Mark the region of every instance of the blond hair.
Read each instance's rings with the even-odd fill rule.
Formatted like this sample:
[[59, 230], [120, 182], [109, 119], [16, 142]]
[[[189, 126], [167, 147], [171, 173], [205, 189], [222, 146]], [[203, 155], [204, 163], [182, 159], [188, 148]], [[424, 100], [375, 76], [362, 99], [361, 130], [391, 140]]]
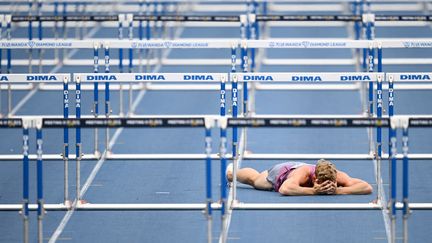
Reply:
[[318, 181], [318, 183], [321, 183], [328, 180], [335, 182], [336, 182], [336, 178], [337, 172], [335, 165], [333, 164], [329, 161], [323, 159], [319, 159], [317, 163], [315, 169], [315, 174], [316, 178]]

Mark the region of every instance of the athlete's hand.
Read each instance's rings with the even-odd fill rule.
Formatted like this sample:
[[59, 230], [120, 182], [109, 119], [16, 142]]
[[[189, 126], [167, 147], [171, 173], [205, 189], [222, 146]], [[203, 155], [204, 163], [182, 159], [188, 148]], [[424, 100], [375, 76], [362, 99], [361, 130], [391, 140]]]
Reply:
[[316, 181], [314, 184], [313, 188], [315, 192], [315, 194], [327, 194], [325, 195], [335, 194], [336, 192], [336, 183], [328, 180], [320, 184]]

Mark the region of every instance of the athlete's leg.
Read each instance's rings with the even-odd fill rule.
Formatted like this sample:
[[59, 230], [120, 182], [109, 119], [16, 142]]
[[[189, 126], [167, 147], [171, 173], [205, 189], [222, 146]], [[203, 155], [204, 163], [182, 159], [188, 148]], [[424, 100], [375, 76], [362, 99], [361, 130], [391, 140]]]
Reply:
[[[254, 169], [250, 168], [242, 168], [237, 171], [237, 180], [242, 183], [245, 184], [253, 186], [255, 189], [264, 190], [271, 190], [273, 187], [271, 183], [267, 181], [268, 172], [267, 170], [260, 173]], [[228, 170], [227, 174], [227, 178], [230, 183], [233, 179], [232, 170]]]

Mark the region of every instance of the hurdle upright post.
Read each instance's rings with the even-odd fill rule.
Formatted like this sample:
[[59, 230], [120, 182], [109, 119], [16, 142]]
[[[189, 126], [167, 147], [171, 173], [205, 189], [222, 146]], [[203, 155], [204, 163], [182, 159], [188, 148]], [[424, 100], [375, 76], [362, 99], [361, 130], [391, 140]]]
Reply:
[[[379, 201], [382, 199], [380, 198], [381, 192], [381, 182], [382, 148], [382, 129], [379, 125], [376, 129], [376, 155], [377, 169], [376, 167], [377, 183], [378, 193], [377, 193]], [[377, 79], [377, 93], [376, 100], [377, 114], [377, 118], [381, 119], [383, 112], [383, 94], [382, 83], [386, 77], [378, 74]], [[377, 49], [377, 56], [378, 62], [377, 69], [378, 73], [383, 73], [382, 58], [382, 45], [383, 44], [379, 43]]]
[[[129, 41], [132, 41], [133, 39], [133, 14], [127, 14], [126, 17], [128, 24], [128, 33]], [[128, 117], [132, 116], [133, 114], [132, 106], [133, 94], [133, 88], [132, 83], [129, 83], [129, 87], [128, 104]], [[128, 72], [131, 73], [133, 72], [133, 47], [129, 48], [129, 53], [128, 58], [129, 56]]]
[[[11, 41], [11, 27], [12, 17], [11, 15], [7, 15], [5, 16], [6, 20], [6, 27], [7, 25], [6, 32], [6, 39], [9, 41]], [[7, 52], [7, 74], [13, 73], [12, 72], [12, 63], [11, 58], [12, 60], [12, 51], [9, 47], [6, 52]], [[12, 96], [11, 83], [8, 83], [8, 108], [8, 117], [12, 116], [11, 115], [12, 107]]]
[[225, 173], [227, 165], [226, 164], [227, 160], [226, 156], [227, 150], [227, 118], [222, 116], [219, 120], [220, 134], [220, 148], [221, 170], [221, 200], [220, 198], [221, 206], [221, 219], [222, 223], [221, 230], [221, 234], [223, 237], [222, 242], [226, 242], [225, 236], [226, 236], [225, 232], [227, 231], [227, 195], [227, 181]]
[[[143, 49], [140, 48], [138, 51], [138, 70], [141, 74], [143, 71], [143, 66], [142, 62], [143, 58]], [[143, 40], [143, 35], [144, 37], [143, 30], [143, 21], [140, 19], [138, 22], [138, 38], [140, 41]], [[139, 3], [139, 9], [138, 14], [141, 15], [142, 15], [143, 11], [143, 0], [140, 0]]]
[[[39, 41], [42, 41], [43, 37], [43, 33], [42, 22], [40, 18], [42, 15], [42, 0], [38, 0], [37, 8], [38, 12], [39, 19], [38, 24], [38, 37]], [[43, 72], [43, 54], [44, 50], [41, 48], [39, 48], [38, 51], [39, 58], [38, 67], [38, 72], [41, 73]]]
[[[371, 79], [368, 84], [368, 117], [371, 118], [374, 116], [374, 83]], [[374, 66], [375, 68], [374, 59], [375, 54], [374, 51], [374, 44], [371, 42], [369, 46], [368, 53], [368, 72], [374, 72]], [[372, 128], [368, 128], [369, 142], [369, 152], [372, 153], [375, 149], [373, 138]]]
[[[252, 14], [249, 14], [248, 19], [249, 17], [250, 33], [250, 38], [251, 40], [255, 40], [259, 39], [259, 28], [258, 23], [256, 20], [256, 5], [257, 5], [255, 1], [253, 1], [252, 6]], [[247, 105], [247, 114], [252, 113], [252, 115], [255, 111], [255, 98], [256, 84], [252, 81], [249, 88], [249, 92], [248, 96], [250, 97], [249, 101]], [[257, 68], [257, 62], [256, 60], [257, 52], [261, 52], [261, 50], [254, 48], [250, 48], [251, 55], [250, 60], [250, 72], [255, 72]]]
[[[232, 99], [231, 100], [232, 104], [231, 106], [232, 112], [232, 117], [237, 117], [238, 115], [238, 87], [237, 76], [232, 74], [236, 74], [236, 63], [237, 59], [236, 52], [237, 47], [235, 43], [233, 43], [231, 47], [231, 71], [229, 77], [231, 84], [231, 95]], [[238, 133], [238, 129], [237, 127], [233, 127], [232, 142], [232, 156], [234, 160], [237, 156], [237, 151]]]
[[[381, 171], [382, 149], [382, 129], [379, 125], [376, 129], [377, 129], [376, 142], [377, 143], [376, 148], [376, 157], [375, 155], [376, 161], [376, 177], [378, 194], [378, 201], [381, 201], [380, 194], [381, 196], [381, 186], [380, 188], [381, 182]], [[377, 77], [377, 99], [376, 103], [377, 109], [377, 118], [380, 119], [382, 118], [382, 109], [383, 103], [382, 92], [382, 86], [383, 78], [380, 74]]]
[[[59, 36], [58, 29], [58, 20], [54, 21], [53, 31], [54, 35], [54, 39], [57, 40], [58, 40]], [[56, 0], [54, 3], [54, 6], [53, 13], [56, 18], [59, 14], [58, 10], [59, 8], [59, 4]], [[54, 50], [54, 57], [55, 61], [58, 61], [60, 59], [59, 56], [59, 50], [60, 49], [56, 48]]]
[[[3, 28], [5, 19], [5, 15], [0, 15], [0, 40], [3, 40]], [[2, 110], [2, 86], [0, 83], [0, 118], [4, 117], [3, 116]], [[0, 48], [0, 74], [2, 73], [2, 69], [3, 49]]]
[[[109, 118], [111, 113], [110, 98], [110, 84], [109, 82], [105, 82], [105, 114], [106, 118]], [[110, 50], [108, 42], [104, 42], [105, 56], [105, 73], [109, 73], [110, 71]], [[109, 129], [108, 126], [105, 130], [105, 136], [106, 152], [109, 153], [110, 151], [109, 142], [110, 138]]]
[[226, 185], [223, 184], [226, 183], [225, 173], [226, 163], [226, 126], [223, 129], [223, 119], [225, 119], [226, 113], [226, 83], [227, 81], [225, 76], [221, 76], [220, 89], [220, 120], [218, 121], [218, 125], [220, 129], [220, 142], [219, 155], [221, 163], [220, 172], [221, 170], [221, 203], [222, 207], [221, 209], [222, 227], [222, 232], [224, 232], [225, 222], [225, 210], [226, 204], [224, 200], [226, 200]]
[[[356, 40], [360, 40], [361, 34], [361, 24], [358, 22], [360, 21], [355, 21], [354, 24], [354, 39]], [[360, 49], [355, 49], [355, 55], [356, 71], [359, 72], [361, 71], [360, 63], [361, 63]], [[353, 4], [353, 8], [352, 12], [354, 15], [358, 15], [362, 14], [360, 8], [360, 0], [356, 0], [356, 1], [351, 4]]]
[[[62, 30], [63, 35], [63, 39], [66, 40], [68, 36], [67, 29], [67, 21], [63, 21]], [[63, 5], [62, 14], [64, 18], [67, 16], [67, 8], [68, 4], [67, 2], [63, 2], [62, 7]], [[67, 49], [65, 48], [63, 48], [63, 52], [62, 50], [63, 55], [61, 59], [61, 63], [63, 63], [65, 58], [66, 58], [67, 54]]]
[[[64, 126], [63, 131], [63, 140], [64, 140], [62, 157], [64, 162], [64, 203], [66, 206], [70, 206], [69, 195], [69, 161], [69, 128]], [[68, 89], [69, 78], [65, 75], [63, 82], [63, 118], [67, 119], [69, 116], [69, 87]]]
[[27, 120], [23, 120], [23, 206], [22, 210], [23, 222], [23, 242], [25, 243], [29, 243], [29, 121]]
[[[99, 114], [99, 83], [94, 81], [93, 86], [94, 84], [93, 101], [93, 107], [92, 112], [95, 118], [98, 118]], [[99, 52], [100, 44], [96, 41], [94, 44], [94, 73], [98, 73], [99, 71]], [[100, 156], [99, 145], [99, 132], [98, 128], [94, 128], [94, 153], [97, 158], [101, 157]]]
[[[78, 203], [79, 203], [81, 199], [80, 196], [80, 185], [81, 181], [80, 176], [80, 164], [82, 157], [82, 152], [81, 135], [81, 128], [77, 126], [76, 131], [76, 199]], [[82, 77], [78, 76], [75, 78], [76, 92], [76, 118], [79, 119], [81, 118], [81, 78]]]
[[[125, 15], [123, 14], [119, 14], [118, 17], [118, 38], [119, 40], [123, 40], [123, 24], [125, 20]], [[123, 94], [123, 84], [120, 83], [119, 86], [119, 114], [122, 118], [124, 116], [123, 105], [124, 107]], [[121, 48], [118, 49], [119, 55], [119, 66], [118, 66], [120, 74], [121, 73], [123, 73], [123, 49]]]
[[[33, 0], [29, 0], [28, 3], [29, 10], [28, 11], [29, 20], [28, 23], [28, 40], [31, 42], [33, 39], [33, 26], [32, 24], [33, 22], [31, 18], [32, 16], [33, 4]], [[33, 48], [29, 48], [31, 49], [28, 49], [29, 54], [28, 61], [28, 73], [32, 73], [32, 69], [33, 53]]]
[[[390, 119], [394, 116], [394, 78], [392, 75], [388, 75], [390, 76], [387, 76], [388, 86], [388, 115]], [[393, 129], [389, 128], [388, 134], [388, 142], [389, 146], [388, 149], [390, 155], [392, 148], [391, 140], [390, 140], [392, 135]]]
[[210, 243], [212, 242], [212, 224], [213, 226], [212, 209], [211, 205], [212, 203], [212, 178], [211, 174], [212, 168], [212, 164], [211, 166], [212, 160], [211, 156], [212, 150], [212, 143], [211, 130], [214, 125], [214, 119], [208, 116], [205, 120], [205, 141], [206, 163], [206, 208], [205, 212], [207, 219], [207, 242]]
[[[146, 63], [146, 72], [150, 72], [150, 67], [151, 55], [153, 55], [153, 51], [151, 49], [147, 48], [145, 49]], [[146, 40], [150, 40], [152, 36], [151, 31], [151, 25], [150, 20], [147, 20], [146, 23]], [[146, 0], [146, 15], [150, 16], [150, 1], [148, 0]]]
[[389, 180], [390, 188], [389, 211], [391, 223], [390, 228], [391, 235], [390, 238], [390, 242], [395, 243], [396, 241], [396, 204], [397, 186], [396, 182], [397, 176], [397, 136], [396, 132], [397, 124], [392, 123], [390, 140], [391, 144], [391, 151], [389, 167], [389, 174], [390, 182]]
[[[232, 149], [233, 169], [233, 185], [237, 185], [234, 182], [237, 178], [236, 173], [237, 173], [238, 159], [239, 154], [238, 153], [238, 127], [233, 125], [232, 130]], [[232, 75], [231, 77], [232, 91], [232, 110], [233, 108], [232, 117], [237, 119], [238, 115], [238, 79], [237, 75]], [[236, 199], [236, 186], [233, 186], [232, 195], [232, 200], [235, 201]]]
[[403, 193], [402, 191], [403, 197], [403, 241], [404, 243], [408, 243], [409, 242], [408, 231], [408, 219], [410, 215], [409, 200], [408, 201], [409, 191], [409, 160], [408, 156], [409, 148], [409, 137], [408, 135], [409, 121], [410, 120], [406, 119], [403, 125], [402, 140], [403, 162], [403, 177], [402, 181], [403, 187]]
[[[247, 42], [243, 40], [241, 48], [242, 62], [243, 73], [245, 73], [249, 72], [248, 67], [248, 51]], [[248, 85], [247, 81], [244, 81], [243, 84], [243, 114], [245, 117], [248, 116]]]
[[42, 156], [43, 152], [42, 147], [43, 142], [42, 137], [42, 119], [37, 119], [36, 122], [36, 133], [37, 155], [37, 197], [38, 211], [37, 209], [38, 217], [38, 241], [39, 243], [43, 243], [43, 219], [45, 212], [44, 208], [43, 189], [43, 160]]

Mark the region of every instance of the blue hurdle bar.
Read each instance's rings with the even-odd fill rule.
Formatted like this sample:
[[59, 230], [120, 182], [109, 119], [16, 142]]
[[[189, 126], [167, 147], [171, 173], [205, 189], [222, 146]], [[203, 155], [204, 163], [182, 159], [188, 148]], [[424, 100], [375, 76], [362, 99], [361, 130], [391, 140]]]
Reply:
[[[248, 82], [244, 81], [243, 84], [243, 115], [246, 116], [247, 116], [248, 112]], [[246, 45], [246, 44], [241, 47], [241, 48], [242, 61], [243, 73], [247, 73], [248, 71], [248, 49]]]
[[[390, 206], [392, 211], [390, 213], [390, 217], [392, 221], [392, 227], [393, 227], [391, 232], [395, 232], [395, 226], [396, 214], [393, 212], [395, 211], [396, 183], [393, 179], [393, 174], [396, 175], [396, 159], [395, 157], [397, 152], [396, 143], [396, 130], [389, 127], [389, 159], [391, 191], [390, 202]], [[394, 115], [394, 85], [393, 78], [394, 77], [390, 76], [388, 82], [389, 86], [388, 93], [389, 91], [388, 106], [388, 112], [390, 120]], [[391, 234], [391, 238], [394, 243], [395, 240], [395, 234]], [[394, 189], [394, 196], [393, 193], [393, 187]]]
[[[93, 97], [94, 99], [93, 105], [93, 109], [92, 111], [94, 115], [95, 118], [97, 118], [99, 114], [99, 85], [98, 81], [93, 83], [94, 87]], [[94, 73], [98, 73], [99, 71], [99, 44], [95, 43], [94, 48]], [[95, 128], [94, 133], [94, 152], [97, 157], [100, 154], [99, 149], [98, 139], [99, 137], [98, 128]]]
[[[64, 144], [63, 147], [63, 152], [62, 156], [64, 161], [64, 201], [66, 205], [69, 201], [69, 188], [68, 184], [69, 180], [68, 172], [69, 150], [69, 128], [64, 126], [63, 131]], [[63, 117], [68, 119], [69, 115], [69, 96], [68, 81], [69, 80], [65, 79], [63, 85]]]
[[408, 243], [408, 220], [410, 213], [408, 195], [409, 197], [409, 161], [408, 156], [409, 146], [408, 141], [409, 143], [408, 132], [408, 126], [404, 127], [403, 126], [402, 139], [403, 162], [403, 176], [402, 180], [403, 186], [403, 193], [402, 191], [403, 197], [403, 241], [404, 243]]
[[[123, 40], [123, 23], [125, 19], [125, 15], [123, 14], [119, 14], [118, 17], [118, 38], [119, 40]], [[123, 101], [123, 85], [120, 84], [119, 87], [119, 115], [122, 116], [124, 115], [123, 106], [124, 102]], [[118, 49], [119, 57], [119, 66], [118, 64], [119, 73], [123, 73], [124, 69], [123, 62], [123, 49], [121, 48]]]
[[[221, 215], [222, 219], [222, 229], [224, 226], [224, 222], [226, 217], [225, 212], [226, 214], [226, 208], [227, 190], [226, 179], [225, 175], [226, 167], [226, 159], [227, 137], [227, 131], [226, 127], [224, 128], [220, 127], [220, 145], [221, 175], [221, 199], [222, 211]], [[226, 82], [225, 78], [221, 78], [221, 84], [220, 82], [221, 87], [220, 94], [220, 116], [225, 118], [226, 114]]]
[[[78, 202], [81, 198], [80, 197], [80, 185], [81, 181], [80, 176], [80, 165], [82, 153], [81, 151], [82, 147], [81, 138], [81, 128], [77, 126], [76, 131], [76, 198]], [[75, 80], [76, 88], [76, 97], [75, 95], [76, 101], [76, 118], [81, 118], [81, 81], [79, 77], [78, 76]]]
[[[3, 27], [4, 15], [0, 15], [0, 40], [3, 40]], [[2, 90], [0, 86], [0, 117], [3, 117], [2, 110]], [[2, 57], [3, 49], [0, 48], [0, 74], [2, 74]]]
[[[54, 37], [57, 41], [58, 37], [58, 21], [55, 21], [54, 24], [53, 29], [54, 35]], [[54, 16], [58, 16], [59, 10], [58, 12], [59, 7], [59, 3], [57, 1], [54, 3], [54, 7], [53, 14]], [[59, 60], [59, 51], [56, 47], [56, 49], [54, 49], [54, 58], [55, 60]]]
[[43, 174], [42, 143], [43, 143], [42, 136], [42, 127], [38, 127], [36, 131], [37, 154], [37, 200], [38, 208], [37, 212], [38, 216], [38, 241], [39, 243], [43, 243], [43, 225], [44, 209], [43, 188]]
[[[382, 83], [383, 80], [378, 79], [377, 86], [377, 117], [380, 118], [382, 117], [383, 99], [382, 94], [383, 96]], [[381, 127], [377, 127], [377, 153], [379, 160], [381, 160], [382, 154], [382, 129]], [[378, 61], [377, 70], [379, 72], [383, 72], [382, 57], [382, 48], [378, 46], [377, 51], [377, 57]]]
[[391, 152], [389, 168], [390, 170], [390, 200], [389, 202], [390, 208], [391, 230], [392, 234], [390, 237], [391, 242], [394, 243], [396, 240], [396, 233], [395, 235], [396, 227], [396, 206], [397, 186], [396, 182], [397, 172], [397, 157], [396, 159], [397, 153], [397, 138], [396, 129], [390, 128], [392, 130], [390, 139], [391, 145]]
[[[31, 41], [33, 40], [33, 32], [32, 28], [33, 28], [31, 19], [29, 22], [28, 20], [28, 40]], [[32, 64], [33, 54], [33, 50], [32, 48], [28, 50], [29, 52], [29, 67], [28, 72], [31, 73], [32, 73]], [[32, 15], [33, 1], [29, 1], [28, 5], [29, 7], [29, 9], [28, 14], [30, 18]]]
[[[110, 84], [109, 82], [105, 82], [105, 115], [107, 118], [109, 117], [111, 112], [110, 103]], [[104, 47], [105, 51], [105, 73], [109, 73], [110, 71], [110, 58], [109, 47], [106, 43]], [[109, 146], [109, 136], [110, 138], [109, 132], [109, 128], [106, 128], [105, 138], [106, 146], [106, 150], [108, 153], [110, 149]]]
[[[236, 118], [238, 115], [238, 85], [237, 78], [236, 77], [231, 80], [230, 79], [232, 86], [232, 117]], [[233, 127], [232, 142], [232, 154], [233, 158], [237, 158], [237, 153], [238, 133], [238, 129], [237, 127]], [[234, 45], [231, 50], [231, 73], [235, 73], [236, 71], [236, 48]], [[231, 74], [230, 77], [232, 77]]]
[[[7, 59], [7, 68], [6, 73], [8, 74], [12, 73], [12, 63], [11, 65], [12, 54], [11, 49], [7, 49], [6, 51]], [[6, 38], [9, 42], [11, 39], [11, 16], [9, 15], [10, 16], [6, 16]], [[9, 82], [8, 87], [8, 117], [11, 113], [12, 109], [12, 97], [11, 99], [12, 93], [11, 89], [11, 85]]]
[[[143, 21], [141, 20], [139, 20], [138, 25], [138, 36], [139, 40], [143, 40], [144, 35], [143, 26]], [[143, 49], [139, 49], [138, 51], [139, 67], [139, 72], [143, 72], [142, 68], [143, 64], [142, 66], [143, 53]], [[141, 16], [143, 7], [143, 2], [141, 1], [139, 4], [139, 12], [138, 12]]]
[[[63, 39], [67, 39], [67, 23], [65, 22], [63, 22], [62, 29]], [[62, 7], [63, 5], [62, 14], [63, 16], [67, 16], [67, 2], [63, 2]], [[62, 54], [63, 52], [62, 61], [63, 61], [66, 56], [67, 52], [67, 51], [64, 47]]]
[[[3, 25], [4, 17], [5, 17], [4, 15], [0, 15], [0, 40], [3, 40]], [[2, 72], [2, 62], [3, 56], [2, 58], [3, 49], [0, 49], [0, 75]], [[1, 115], [1, 105], [0, 106], [0, 117]], [[1, 96], [1, 89], [0, 91], [0, 98]], [[1, 100], [0, 103], [1, 104]]]
[[26, 126], [24, 126], [23, 131], [23, 207], [22, 211], [23, 221], [23, 241], [24, 243], [28, 243], [29, 241], [29, 128]]
[[[238, 100], [239, 102], [238, 87], [237, 76], [230, 75], [228, 78], [229, 79], [231, 78], [233, 80], [230, 80], [232, 85], [232, 117], [236, 118], [237, 116], [238, 118]], [[237, 166], [238, 146], [238, 127], [234, 126], [232, 128], [232, 150], [233, 166], [233, 170], [234, 180], [236, 177]], [[231, 49], [231, 72], [232, 74], [236, 73], [237, 51], [237, 46], [233, 45]], [[237, 188], [233, 187], [233, 199], [235, 199], [236, 195], [236, 189]]]
[[[42, 65], [43, 53], [43, 49], [39, 49], [38, 51], [39, 59], [39, 66], [38, 64], [39, 70], [38, 68], [39, 73], [42, 73], [43, 71]], [[43, 33], [42, 22], [40, 19], [38, 22], [38, 36], [39, 40], [42, 40], [43, 36]], [[38, 1], [37, 7], [38, 11], [38, 16], [42, 16], [42, 1]]]
[[[373, 103], [374, 99], [373, 97], [374, 91], [374, 85], [373, 81], [370, 81], [369, 84], [369, 116], [372, 117], [374, 113]], [[375, 52], [373, 47], [371, 46], [368, 50], [368, 72], [374, 72], [374, 60]]]
[[225, 222], [227, 218], [227, 181], [225, 173], [227, 165], [227, 160], [226, 156], [227, 148], [227, 128], [225, 123], [225, 126], [221, 126], [221, 131], [220, 142], [220, 146], [221, 168], [221, 201], [220, 199], [221, 204], [221, 208], [222, 228], [222, 232], [225, 232], [225, 226], [226, 226]]
[[208, 242], [212, 242], [212, 206], [211, 208], [212, 200], [212, 181], [211, 172], [212, 164], [211, 166], [212, 161], [211, 157], [212, 149], [211, 127], [206, 123], [205, 136], [205, 140], [206, 162], [206, 214], [208, 222], [208, 226], [207, 230], [208, 232]]
[[[133, 41], [133, 16], [132, 14], [128, 14], [127, 17], [128, 23], [128, 27], [129, 31], [128, 32], [128, 36], [129, 40]], [[132, 115], [133, 113], [132, 107], [133, 93], [132, 84], [130, 84], [129, 89], [129, 93], [128, 102], [129, 106], [128, 111], [128, 116]], [[131, 73], [133, 72], [133, 48], [129, 48], [129, 56], [128, 54], [129, 59], [128, 72]]]

